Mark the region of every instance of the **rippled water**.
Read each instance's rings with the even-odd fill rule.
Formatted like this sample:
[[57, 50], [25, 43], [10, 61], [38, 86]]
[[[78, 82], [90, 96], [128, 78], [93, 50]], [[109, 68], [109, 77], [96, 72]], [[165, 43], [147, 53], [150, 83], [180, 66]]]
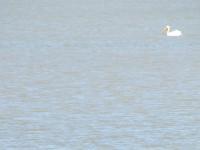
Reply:
[[[25, 0], [16, 1], [11, 0], [7, 1], [0, 1], [0, 126], [0, 150], [37, 150], [96, 149], [119, 149], [178, 150], [198, 150], [200, 146], [200, 58], [200, 22], [199, 18], [200, 10], [200, 2], [196, 0], [191, 1], [183, 0], [177, 0], [173, 3], [166, 0], [112, 0], [108, 1], [88, 0], [83, 1], [79, 0], [42, 0], [29, 1]], [[183, 36], [179, 38], [167, 38], [161, 34], [161, 30], [166, 23], [183, 31]]]

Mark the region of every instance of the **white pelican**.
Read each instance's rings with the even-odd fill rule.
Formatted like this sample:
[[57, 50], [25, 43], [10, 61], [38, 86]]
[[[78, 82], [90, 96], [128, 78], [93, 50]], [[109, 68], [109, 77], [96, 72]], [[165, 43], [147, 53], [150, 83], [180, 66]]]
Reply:
[[168, 36], [181, 36], [182, 34], [182, 32], [178, 30], [175, 30], [171, 31], [171, 28], [168, 24], [164, 29], [164, 33]]

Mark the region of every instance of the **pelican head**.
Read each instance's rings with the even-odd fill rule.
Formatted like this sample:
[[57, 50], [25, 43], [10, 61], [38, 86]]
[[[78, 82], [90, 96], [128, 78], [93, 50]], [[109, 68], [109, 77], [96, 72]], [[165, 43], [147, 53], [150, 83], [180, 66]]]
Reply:
[[164, 29], [163, 28], [163, 33], [166, 33], [170, 32], [171, 28], [169, 25], [166, 25]]

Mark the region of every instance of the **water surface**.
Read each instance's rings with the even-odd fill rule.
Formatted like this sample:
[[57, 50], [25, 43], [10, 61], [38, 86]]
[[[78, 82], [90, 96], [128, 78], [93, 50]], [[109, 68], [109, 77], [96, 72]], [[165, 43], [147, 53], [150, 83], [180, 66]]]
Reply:
[[[11, 150], [34, 150], [99, 149], [121, 149], [176, 150], [198, 150], [200, 146], [200, 114], [200, 79], [199, 75], [200, 61], [200, 33], [199, 26], [200, 2], [196, 0], [191, 1], [177, 0], [172, 3], [167, 0], [153, 0], [149, 1], [131, 0], [114, 0], [106, 1], [88, 0], [82, 1], [78, 0], [30, 1], [23, 0], [19, 1], [11, 0], [7, 1], [0, 1], [0, 130], [0, 149]], [[161, 34], [161, 30], [167, 23], [183, 31], [183, 36], [179, 38], [167, 38]]]

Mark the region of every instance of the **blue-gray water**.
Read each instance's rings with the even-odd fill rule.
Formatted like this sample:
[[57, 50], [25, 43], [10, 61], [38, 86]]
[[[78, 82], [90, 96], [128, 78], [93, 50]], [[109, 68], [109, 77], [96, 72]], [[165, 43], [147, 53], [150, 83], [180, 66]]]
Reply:
[[[200, 0], [177, 0], [173, 2], [166, 0], [112, 0], [108, 1], [102, 0], [18, 0], [0, 0], [0, 150], [96, 150], [144, 150], [198, 150], [200, 146], [200, 36]], [[178, 38], [169, 38], [161, 34], [161, 30], [167, 24], [184, 32], [183, 36]]]

